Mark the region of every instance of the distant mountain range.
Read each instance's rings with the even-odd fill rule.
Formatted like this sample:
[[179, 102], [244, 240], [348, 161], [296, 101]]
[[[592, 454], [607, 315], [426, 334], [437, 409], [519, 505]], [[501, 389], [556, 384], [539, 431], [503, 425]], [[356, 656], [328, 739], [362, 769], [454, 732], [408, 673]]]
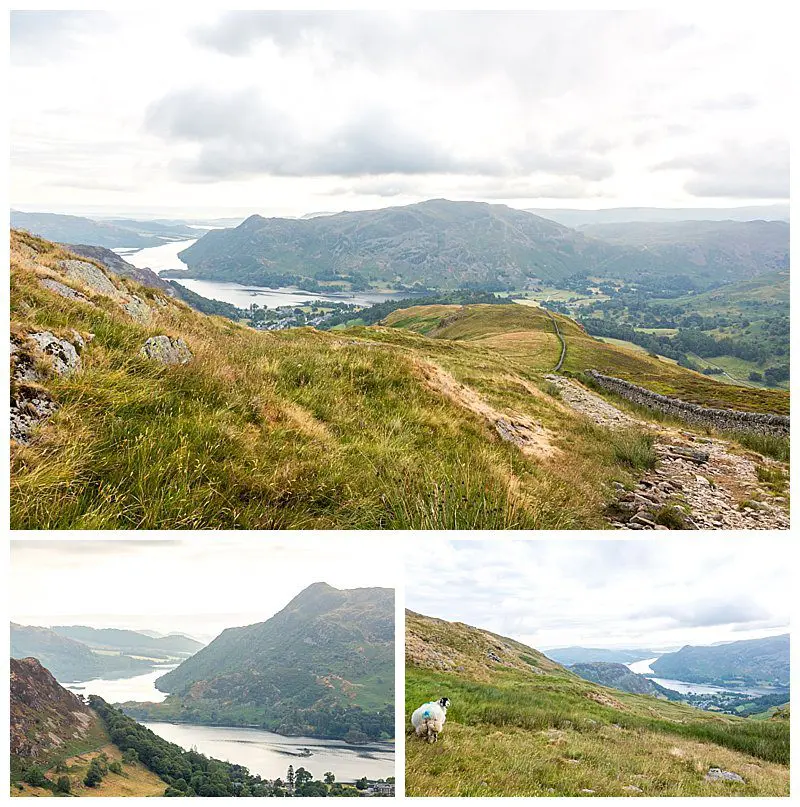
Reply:
[[181, 660], [202, 647], [201, 643], [182, 635], [156, 639], [134, 631], [110, 629], [97, 629], [81, 626], [48, 628], [20, 625], [11, 623], [11, 657], [16, 658], [35, 657], [62, 682], [80, 681], [100, 677], [124, 677], [144, 673], [159, 663]]
[[555, 648], [544, 651], [548, 658], [566, 666], [578, 664], [601, 662], [625, 664], [657, 656], [657, 652], [646, 649], [626, 649], [588, 648], [571, 646], [562, 648]]
[[257, 725], [286, 734], [301, 734], [343, 738], [353, 741], [393, 737], [394, 661], [394, 593], [391, 589], [373, 588], [338, 590], [324, 583], [314, 583], [295, 597], [284, 609], [263, 623], [227, 629], [205, 648], [156, 681], [157, 688], [171, 694], [163, 705], [125, 705], [132, 716], [229, 725]]
[[134, 630], [108, 628], [100, 629], [84, 626], [56, 626], [51, 629], [61, 635], [82, 642], [92, 648], [108, 650], [118, 650], [127, 654], [140, 655], [171, 656], [182, 655], [189, 656], [201, 649], [203, 644], [184, 635], [176, 634], [155, 638]]
[[678, 208], [626, 207], [590, 210], [546, 208], [530, 208], [528, 212], [556, 221], [566, 226], [579, 228], [587, 225], [638, 222], [732, 221], [789, 221], [789, 204], [773, 204], [736, 207], [732, 208]]
[[137, 247], [141, 248], [157, 246], [176, 240], [196, 238], [206, 230], [190, 227], [183, 223], [165, 223], [154, 221], [140, 221], [128, 219], [97, 220], [79, 216], [11, 210], [10, 218], [11, 226], [59, 243], [72, 244], [85, 244], [110, 248], [127, 247]]
[[[594, 225], [582, 232], [541, 216], [502, 205], [437, 199], [407, 206], [335, 214], [303, 219], [250, 217], [234, 229], [211, 231], [179, 255], [190, 269], [170, 271], [166, 275], [273, 286], [293, 284], [308, 287], [310, 283], [350, 283], [354, 289], [372, 286], [405, 289], [454, 289], [505, 290], [522, 289], [531, 282], [558, 285], [574, 275], [619, 278], [654, 276], [665, 278], [671, 276], [690, 277], [702, 289], [788, 267], [788, 224], [784, 222], [685, 222], [656, 225]], [[660, 239], [654, 245], [646, 238], [648, 228], [657, 230]]]
[[698, 647], [688, 645], [673, 653], [663, 654], [649, 666], [659, 677], [699, 683], [726, 685], [764, 685], [788, 688], [790, 680], [790, 642], [788, 633], [778, 636]]

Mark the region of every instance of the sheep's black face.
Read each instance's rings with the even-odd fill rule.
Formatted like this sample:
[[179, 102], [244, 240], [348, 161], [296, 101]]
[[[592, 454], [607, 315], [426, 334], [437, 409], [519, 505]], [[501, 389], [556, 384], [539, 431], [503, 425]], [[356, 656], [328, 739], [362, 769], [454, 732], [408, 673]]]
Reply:
[[450, 704], [450, 700], [446, 697], [442, 697], [438, 702], [440, 706], [444, 709], [448, 708]]

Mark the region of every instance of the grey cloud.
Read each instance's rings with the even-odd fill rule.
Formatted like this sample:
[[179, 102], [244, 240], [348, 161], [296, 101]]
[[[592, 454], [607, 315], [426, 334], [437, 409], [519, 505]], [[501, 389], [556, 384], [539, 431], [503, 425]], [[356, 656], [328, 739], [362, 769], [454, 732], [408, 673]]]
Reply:
[[657, 619], [673, 623], [682, 627], [703, 627], [737, 625], [751, 625], [772, 616], [763, 607], [748, 599], [740, 597], [734, 600], [702, 600], [689, 604], [664, 603], [636, 612], [632, 618], [637, 619]]
[[443, 174], [457, 175], [508, 176], [538, 172], [555, 173], [595, 181], [612, 175], [614, 165], [588, 151], [576, 150], [572, 144], [564, 151], [543, 146], [531, 135], [525, 147], [507, 155], [493, 153], [483, 157], [459, 157], [451, 144], [440, 143], [400, 121], [398, 112], [378, 104], [364, 108], [357, 116], [329, 130], [300, 131], [284, 112], [271, 105], [255, 88], [231, 92], [210, 92], [206, 87], [174, 91], [149, 106], [145, 119], [145, 129], [163, 138], [194, 144], [200, 148], [195, 158], [175, 160], [172, 167], [182, 178], [192, 180], [232, 179], [260, 175], [287, 176], [357, 176]]
[[195, 30], [195, 42], [233, 57], [248, 55], [259, 43], [268, 42], [281, 50], [318, 49], [338, 66], [357, 64], [375, 68], [395, 64], [428, 77], [463, 82], [465, 76], [504, 75], [522, 95], [542, 97], [565, 94], [584, 80], [597, 80], [597, 70], [612, 52], [628, 44], [633, 31], [652, 48], [666, 48], [686, 34], [650, 12], [612, 11], [587, 12], [555, 11], [436, 11], [396, 14], [371, 12], [287, 11], [233, 11], [223, 14], [215, 24]]
[[109, 33], [115, 25], [111, 16], [105, 11], [39, 11], [17, 10], [10, 13], [10, 39], [12, 63], [23, 65], [32, 64], [65, 58], [91, 40], [92, 37]]
[[686, 191], [696, 197], [725, 197], [771, 199], [789, 199], [789, 142], [772, 140], [753, 147], [743, 147], [737, 144], [724, 144], [717, 152], [681, 157], [654, 166], [655, 170], [689, 170], [691, 174], [684, 186]]

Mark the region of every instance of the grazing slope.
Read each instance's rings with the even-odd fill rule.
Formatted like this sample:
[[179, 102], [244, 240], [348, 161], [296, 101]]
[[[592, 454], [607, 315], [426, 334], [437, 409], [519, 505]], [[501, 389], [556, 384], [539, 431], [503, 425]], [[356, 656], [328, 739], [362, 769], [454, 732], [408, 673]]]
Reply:
[[651, 669], [660, 676], [699, 683], [734, 683], [788, 687], [790, 678], [789, 653], [790, 645], [789, 634], [779, 636], [735, 642], [712, 646], [686, 646], [677, 652], [664, 654], [651, 664]]
[[[590, 423], [556, 396], [546, 378], [561, 353], [552, 322], [541, 309], [510, 304], [396, 311], [383, 325], [325, 332], [303, 329], [262, 333], [220, 318], [200, 315], [173, 298], [106, 271], [85, 258], [81, 269], [64, 269], [75, 256], [47, 242], [14, 231], [11, 241], [11, 326], [17, 352], [13, 360], [12, 395], [18, 418], [47, 409], [25, 444], [12, 445], [11, 517], [14, 528], [176, 529], [389, 528], [595, 528], [605, 526], [604, 508], [615, 495], [614, 482], [633, 487], [641, 470], [606, 427]], [[596, 341], [567, 317], [556, 317], [568, 343], [565, 370], [577, 373], [591, 367], [690, 400], [754, 410], [785, 411], [787, 394], [731, 387], [651, 358]], [[57, 372], [52, 359], [34, 347], [32, 334], [51, 334], [80, 346], [80, 364], [69, 373]], [[142, 355], [143, 344], [150, 337], [182, 339], [192, 356], [186, 363], [167, 365]]]
[[61, 681], [76, 681], [105, 676], [120, 677], [146, 671], [153, 666], [150, 662], [123, 655], [102, 655], [94, 652], [84, 643], [68, 637], [46, 628], [19, 625], [11, 623], [11, 657], [16, 658], [35, 657]]
[[10, 672], [11, 796], [51, 796], [55, 792], [64, 793], [64, 780], [67, 780], [69, 794], [80, 796], [159, 796], [164, 794], [166, 785], [160, 778], [136, 762], [128, 762], [115, 773], [109, 771], [96, 787], [86, 787], [84, 780], [92, 759], [102, 756], [104, 766], [115, 761], [121, 763], [121, 752], [111, 742], [103, 720], [77, 696], [60, 686], [50, 672], [34, 658], [12, 659]]
[[[789, 398], [786, 392], [745, 388], [721, 383], [648, 354], [624, 349], [595, 339], [573, 320], [554, 314], [567, 343], [564, 371], [577, 374], [591, 369], [632, 382], [656, 392], [711, 407], [788, 414]], [[386, 326], [411, 330], [434, 338], [468, 342], [472, 345], [490, 348], [513, 362], [520, 370], [539, 373], [551, 371], [558, 358], [558, 347], [551, 322], [542, 308], [518, 305], [472, 305], [468, 306], [429, 306], [404, 309], [393, 312], [382, 321]]]
[[[353, 740], [393, 737], [394, 647], [394, 591], [380, 588], [338, 590], [324, 583], [316, 583], [301, 592], [282, 610], [266, 622], [226, 630], [207, 647], [155, 682], [160, 690], [171, 693], [165, 704], [150, 708], [148, 714], [191, 722], [208, 722], [232, 725], [259, 725], [284, 734], [337, 737]], [[135, 707], [128, 708], [132, 715], [139, 714]]]
[[[584, 680], [519, 642], [459, 623], [451, 623], [409, 612], [406, 621], [406, 709], [407, 733], [412, 710], [422, 702], [446, 695], [452, 700], [443, 734], [434, 746], [407, 737], [406, 790], [411, 796], [627, 796], [789, 795], [789, 732], [786, 720], [750, 720], [718, 715], [650, 697], [611, 690]], [[706, 781], [709, 769], [718, 767], [739, 775], [744, 782]]]

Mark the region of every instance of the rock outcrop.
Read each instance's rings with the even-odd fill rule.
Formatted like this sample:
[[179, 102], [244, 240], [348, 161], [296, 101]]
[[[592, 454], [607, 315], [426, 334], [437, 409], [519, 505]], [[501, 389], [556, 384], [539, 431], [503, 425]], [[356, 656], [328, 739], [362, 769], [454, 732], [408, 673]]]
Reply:
[[169, 365], [186, 364], [194, 357], [184, 339], [171, 337], [163, 335], [148, 338], [142, 347], [140, 353], [145, 358]]
[[12, 755], [40, 762], [46, 761], [51, 754], [67, 744], [86, 736], [98, 719], [94, 712], [76, 695], [63, 688], [46, 668], [35, 658], [12, 659], [10, 661], [10, 730]]
[[12, 336], [10, 348], [11, 358], [11, 381], [10, 438], [21, 444], [29, 443], [34, 428], [51, 416], [59, 407], [43, 384], [51, 375], [68, 376], [80, 371], [82, 364], [79, 353], [85, 348], [85, 340], [77, 331], [72, 331], [69, 338], [57, 336], [49, 331], [40, 331], [23, 335]]

